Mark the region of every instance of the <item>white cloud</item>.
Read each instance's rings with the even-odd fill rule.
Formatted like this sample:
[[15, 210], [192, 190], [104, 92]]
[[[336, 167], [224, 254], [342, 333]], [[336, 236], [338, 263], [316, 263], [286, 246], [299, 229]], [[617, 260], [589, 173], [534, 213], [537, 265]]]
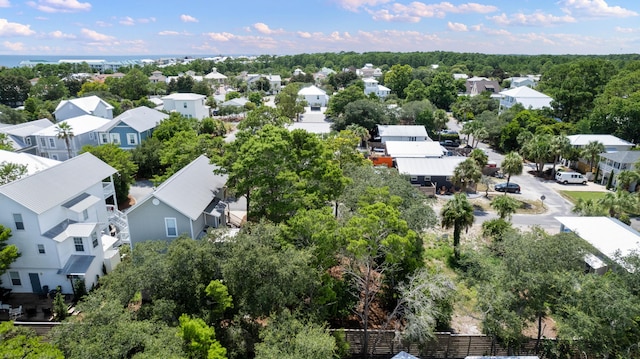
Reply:
[[495, 23], [502, 26], [549, 26], [568, 23], [575, 23], [576, 19], [570, 15], [559, 16], [543, 13], [539, 11], [531, 14], [518, 13], [509, 15], [503, 14], [494, 16], [489, 18], [491, 20]]
[[451, 30], [457, 32], [464, 32], [468, 31], [468, 27], [464, 24], [460, 23], [448, 22], [447, 26], [449, 30]]
[[311, 33], [302, 31], [298, 31], [297, 34], [299, 37], [307, 39], [312, 37]]
[[53, 38], [60, 39], [75, 39], [76, 37], [75, 35], [71, 34], [66, 34], [59, 30], [55, 30], [57, 31], [50, 32], [48, 35]]
[[90, 3], [86, 2], [80, 2], [77, 0], [40, 0], [36, 1], [28, 1], [27, 4], [32, 7], [44, 12], [51, 13], [69, 13], [83, 11], [89, 11], [92, 7]]
[[639, 29], [637, 28], [625, 28], [617, 26], [613, 29], [617, 32], [622, 33], [633, 33], [639, 31]]
[[135, 21], [133, 18], [129, 17], [124, 17], [118, 22], [122, 25], [128, 26], [132, 26], [135, 25]]
[[574, 14], [578, 16], [595, 17], [613, 17], [620, 18], [625, 17], [638, 16], [637, 12], [617, 6], [609, 6], [605, 0], [564, 0], [560, 2], [563, 6], [562, 10], [569, 14]]
[[211, 39], [215, 41], [226, 42], [236, 37], [236, 35], [229, 33], [225, 32], [221, 32], [223, 33], [206, 33], [205, 35], [209, 37]]
[[358, 9], [364, 6], [376, 6], [380, 4], [384, 4], [389, 2], [392, 0], [334, 0], [338, 5], [348, 10], [353, 11], [358, 11]]
[[494, 12], [498, 10], [496, 6], [473, 3], [467, 3], [456, 5], [449, 2], [443, 2], [431, 4], [427, 4], [423, 2], [415, 1], [408, 4], [394, 3], [388, 9], [370, 10], [367, 11], [373, 16], [374, 20], [389, 21], [418, 22], [422, 18], [443, 18], [449, 13], [461, 14], [466, 13], [479, 13], [484, 14]]
[[0, 8], [6, 8], [11, 6], [10, 2], [8, 1], [10, 0], [0, 0]]
[[154, 17], [150, 17], [148, 18], [143, 18], [137, 19], [137, 22], [140, 23], [149, 23], [156, 22], [156, 18]]
[[269, 26], [263, 23], [255, 23], [252, 27], [262, 34], [270, 35], [271, 34], [280, 34], [284, 33], [284, 29], [273, 29], [269, 28]]
[[13, 42], [5, 41], [4, 43], [3, 41], [3, 46], [8, 49], [14, 51], [24, 51], [25, 49], [24, 44], [20, 42]]
[[184, 22], [190, 22], [197, 23], [198, 21], [199, 20], [194, 17], [190, 16], [190, 15], [189, 15], [184, 14], [180, 15], [180, 20]]
[[10, 22], [6, 19], [0, 19], [0, 36], [4, 36], [8, 37], [13, 36], [29, 36], [35, 34], [35, 31], [31, 30], [29, 25], [19, 24], [21, 23]]
[[100, 27], [111, 27], [112, 25], [113, 24], [103, 21], [96, 21], [96, 25]]
[[180, 35], [191, 36], [191, 33], [185, 31], [181, 32], [168, 30], [166, 30], [158, 32], [158, 35], [163, 36], [178, 36]]
[[86, 38], [94, 41], [105, 42], [111, 42], [115, 40], [116, 39], [112, 36], [107, 35], [99, 33], [93, 30], [92, 30], [84, 28], [81, 31], [82, 35]]

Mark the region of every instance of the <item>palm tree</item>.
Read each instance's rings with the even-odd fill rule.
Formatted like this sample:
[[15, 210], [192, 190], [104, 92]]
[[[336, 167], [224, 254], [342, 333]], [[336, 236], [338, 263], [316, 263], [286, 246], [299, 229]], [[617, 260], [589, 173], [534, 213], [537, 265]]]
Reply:
[[[522, 174], [523, 170], [523, 159], [521, 155], [516, 152], [509, 152], [504, 158], [501, 164], [501, 169], [503, 173], [507, 175], [507, 187], [509, 186], [511, 175], [518, 175]], [[505, 193], [506, 196], [506, 190]]]
[[459, 163], [454, 170], [452, 179], [455, 184], [461, 186], [463, 191], [466, 192], [467, 188], [470, 183], [476, 183], [480, 181], [482, 175], [482, 171], [473, 158], [467, 158], [467, 159]]
[[448, 117], [446, 111], [441, 109], [437, 109], [439, 110], [434, 111], [434, 120], [433, 118], [434, 127], [436, 130], [438, 134], [438, 139], [440, 142], [441, 138], [441, 131], [446, 128], [448, 120]]
[[466, 195], [462, 193], [459, 193], [454, 195], [452, 199], [447, 202], [443, 207], [441, 211], [441, 226], [447, 229], [453, 227], [453, 233], [454, 255], [455, 259], [459, 260], [459, 248], [461, 231], [464, 229], [466, 230], [473, 225], [474, 220], [473, 207], [467, 199]]
[[487, 165], [488, 161], [488, 156], [483, 150], [476, 148], [469, 153], [469, 158], [472, 158], [477, 164], [480, 168], [482, 168]]
[[498, 196], [491, 202], [491, 206], [497, 211], [500, 218], [510, 220], [512, 214], [516, 213], [517, 209], [521, 207], [521, 203], [513, 197], [509, 196]]
[[581, 156], [589, 160], [590, 171], [588, 172], [593, 172], [593, 168], [596, 158], [602, 153], [606, 151], [604, 144], [598, 141], [591, 141], [586, 145], [585, 145], [581, 152]]
[[66, 122], [60, 122], [55, 128], [56, 133], [58, 139], [64, 139], [68, 154], [68, 159], [72, 158], [71, 144], [71, 140], [74, 136], [73, 130], [71, 126]]
[[369, 131], [365, 128], [364, 127], [357, 124], [351, 124], [346, 127], [346, 130], [348, 130], [352, 132], [357, 136], [360, 138], [360, 147], [365, 147], [365, 143], [371, 138]]
[[640, 175], [637, 171], [623, 170], [617, 175], [617, 179], [616, 186], [618, 190], [625, 190], [630, 191], [630, 185], [636, 181], [640, 180]]
[[573, 207], [572, 212], [576, 213], [582, 216], [602, 216], [606, 214], [606, 212], [603, 207], [596, 201], [592, 199], [588, 199], [584, 200], [583, 198], [579, 198]]
[[476, 129], [473, 133], [474, 141], [474, 143], [472, 147], [477, 147], [480, 141], [481, 141], [489, 137], [489, 134], [486, 128], [482, 127]]
[[541, 174], [544, 168], [544, 164], [549, 160], [552, 155], [551, 150], [551, 141], [552, 135], [544, 133], [542, 134], [536, 134], [523, 144], [522, 150], [525, 156], [529, 159], [534, 161], [536, 166], [536, 170], [538, 174]]
[[604, 197], [601, 198], [596, 202], [606, 210], [607, 210], [610, 217], [619, 218], [623, 213], [628, 212], [633, 212], [637, 210], [638, 204], [637, 198], [630, 193], [626, 191], [618, 191], [614, 192], [610, 192], [606, 193]]
[[562, 135], [556, 135], [551, 140], [551, 151], [554, 158], [551, 176], [555, 179], [556, 165], [560, 158], [568, 154], [572, 147], [570, 141], [566, 136]]

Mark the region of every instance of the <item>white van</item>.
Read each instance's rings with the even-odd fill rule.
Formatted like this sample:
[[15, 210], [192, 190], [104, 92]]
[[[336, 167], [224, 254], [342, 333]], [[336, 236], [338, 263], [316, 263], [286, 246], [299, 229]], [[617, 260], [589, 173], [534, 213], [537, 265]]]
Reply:
[[557, 172], [556, 175], [556, 180], [558, 183], [567, 184], [581, 184], [586, 185], [587, 183], [587, 179], [582, 174], [574, 172]]

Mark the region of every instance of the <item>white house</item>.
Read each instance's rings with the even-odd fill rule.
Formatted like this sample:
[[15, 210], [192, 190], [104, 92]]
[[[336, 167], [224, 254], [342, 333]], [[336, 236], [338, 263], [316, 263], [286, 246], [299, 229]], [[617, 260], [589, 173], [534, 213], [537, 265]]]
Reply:
[[83, 115], [90, 115], [107, 119], [113, 119], [113, 106], [96, 96], [85, 97], [61, 101], [56, 108], [53, 114], [58, 122], [71, 118]]
[[640, 250], [640, 233], [629, 226], [614, 218], [606, 217], [567, 216], [565, 217], [555, 217], [561, 223], [560, 230], [563, 232], [573, 232], [592, 246], [596, 251], [585, 257], [585, 262], [588, 269], [597, 273], [602, 274], [606, 272], [614, 263], [630, 271], [634, 271], [638, 268], [632, 268], [629, 264], [624, 261], [624, 257], [629, 255], [636, 251]]
[[315, 108], [326, 107], [329, 99], [329, 97], [324, 90], [321, 89], [314, 85], [301, 89], [298, 93], [298, 96], [302, 97], [308, 104], [311, 108]]
[[175, 93], [162, 97], [163, 105], [164, 110], [170, 112], [177, 112], [186, 117], [201, 120], [209, 116], [209, 106], [206, 105], [206, 96], [193, 93]]
[[552, 97], [546, 95], [527, 86], [523, 86], [511, 89], [500, 92], [500, 109], [509, 109], [517, 103], [521, 104], [526, 109], [541, 109], [545, 107], [551, 108]]
[[[83, 115], [62, 121], [55, 125], [50, 126], [39, 131], [34, 134], [37, 140], [38, 152], [41, 156], [57, 160], [65, 160], [76, 156], [85, 144], [95, 146], [99, 145], [99, 139], [96, 131], [113, 120], [110, 120], [90, 115]], [[57, 129], [60, 123], [65, 123], [70, 126], [73, 137], [69, 138], [69, 149], [66, 142], [63, 138], [58, 138], [58, 133]]]
[[373, 78], [364, 78], [363, 81], [365, 85], [364, 91], [365, 95], [369, 95], [370, 93], [374, 93], [377, 97], [381, 98], [385, 98], [390, 94], [391, 90], [384, 86], [379, 84], [377, 80]]
[[117, 171], [88, 152], [71, 159], [0, 187], [0, 223], [11, 229], [12, 235], [7, 244], [17, 245], [21, 255], [1, 278], [4, 285], [18, 293], [42, 293], [45, 286], [51, 289], [61, 286], [64, 293], [72, 293], [72, 281], [82, 278], [88, 290], [97, 283], [98, 278], [113, 269], [120, 261], [117, 246], [128, 239], [126, 219], [114, 206], [107, 204], [107, 198], [116, 198], [112, 181], [102, 183], [106, 179], [111, 179]]
[[372, 63], [367, 63], [361, 68], [356, 70], [356, 74], [360, 77], [367, 78], [371, 77], [378, 78], [382, 76], [382, 70], [379, 68], [375, 68]]
[[36, 138], [34, 134], [43, 129], [54, 125], [50, 120], [46, 118], [19, 124], [0, 127], [0, 133], [6, 134], [11, 145], [14, 151], [34, 154], [38, 155]]
[[227, 176], [213, 173], [217, 166], [213, 165], [207, 157], [200, 156], [164, 182], [148, 196], [140, 201], [127, 211], [132, 246], [139, 242], [149, 240], [169, 240], [174, 239], [181, 235], [185, 235], [191, 238], [199, 238], [207, 227], [226, 226], [228, 207], [224, 201]]
[[269, 81], [270, 87], [268, 92], [272, 94], [277, 94], [281, 91], [282, 85], [281, 75], [263, 74], [247, 74], [243, 77], [245, 77], [247, 84], [251, 87], [253, 83], [261, 78], [265, 78]]
[[204, 79], [216, 84], [221, 84], [219, 85], [226, 83], [228, 77], [223, 74], [219, 73], [216, 68], [213, 68], [212, 71], [204, 76]]
[[582, 148], [591, 142], [599, 142], [603, 144], [605, 148], [605, 152], [624, 151], [630, 150], [634, 145], [634, 144], [609, 134], [579, 134], [577, 135], [570, 135], [566, 137], [569, 139], [571, 145], [576, 148]]
[[[605, 186], [608, 182], [608, 178], [611, 174], [615, 174], [612, 182], [612, 186], [617, 187], [617, 175], [622, 171], [628, 170], [626, 171], [638, 170], [635, 165], [640, 159], [640, 151], [615, 151], [601, 154], [599, 163], [600, 171], [602, 175], [602, 179], [595, 179]], [[635, 188], [638, 181], [634, 181], [633, 183], [630, 183], [630, 190], [635, 192]]]
[[393, 158], [405, 157], [403, 158], [411, 157], [415, 158], [442, 157], [448, 152], [447, 149], [440, 145], [440, 143], [435, 141], [385, 141], [386, 153]]
[[382, 143], [386, 143], [388, 141], [431, 141], [424, 126], [416, 125], [377, 125], [378, 133]]
[[48, 168], [61, 163], [60, 161], [54, 160], [39, 156], [27, 153], [21, 153], [10, 151], [0, 150], [0, 165], [6, 163], [11, 163], [26, 166], [26, 172], [25, 176], [30, 175]]

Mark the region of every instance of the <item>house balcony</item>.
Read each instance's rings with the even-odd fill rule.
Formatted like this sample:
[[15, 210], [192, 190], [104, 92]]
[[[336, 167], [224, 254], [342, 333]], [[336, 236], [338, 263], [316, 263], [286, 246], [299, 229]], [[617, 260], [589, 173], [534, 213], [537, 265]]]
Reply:
[[102, 182], [103, 190], [105, 199], [111, 196], [115, 196], [115, 188], [113, 182]]
[[117, 209], [114, 205], [107, 205], [108, 218], [109, 222], [109, 227], [110, 235], [118, 239], [118, 245], [123, 244], [130, 244], [130, 238], [128, 222], [127, 216], [122, 212]]

